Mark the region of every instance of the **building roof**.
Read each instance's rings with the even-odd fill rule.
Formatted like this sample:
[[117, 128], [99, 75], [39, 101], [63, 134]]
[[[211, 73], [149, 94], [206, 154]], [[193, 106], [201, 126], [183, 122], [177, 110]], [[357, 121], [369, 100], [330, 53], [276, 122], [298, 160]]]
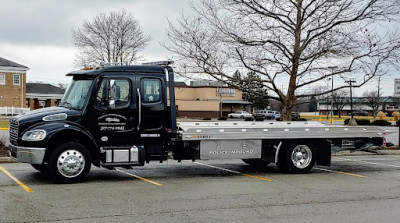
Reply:
[[[400, 98], [396, 97], [393, 97], [389, 96], [387, 97], [380, 97], [379, 100], [380, 103], [396, 103], [400, 102]], [[366, 101], [366, 97], [353, 97], [353, 103], [365, 103]], [[331, 100], [329, 99], [324, 99], [319, 101], [320, 104], [330, 104], [331, 102]], [[347, 98], [343, 98], [343, 103], [350, 103], [350, 97], [345, 97]]]
[[[185, 82], [179, 81], [175, 81], [174, 84], [175, 87], [187, 87], [187, 84]], [[169, 81], [167, 81], [167, 86], [169, 86]]]
[[26, 93], [29, 94], [64, 94], [65, 90], [55, 86], [49, 84], [37, 83], [26, 83]]
[[23, 68], [29, 69], [28, 68], [28, 67], [14, 62], [1, 57], [0, 58], [0, 66], [7, 67]]

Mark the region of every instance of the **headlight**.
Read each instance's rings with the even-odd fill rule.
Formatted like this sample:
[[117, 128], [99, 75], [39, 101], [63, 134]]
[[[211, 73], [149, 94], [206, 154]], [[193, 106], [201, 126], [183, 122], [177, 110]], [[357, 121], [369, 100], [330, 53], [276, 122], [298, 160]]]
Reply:
[[33, 130], [25, 133], [22, 138], [23, 141], [40, 141], [44, 139], [46, 135], [46, 131], [44, 130]]

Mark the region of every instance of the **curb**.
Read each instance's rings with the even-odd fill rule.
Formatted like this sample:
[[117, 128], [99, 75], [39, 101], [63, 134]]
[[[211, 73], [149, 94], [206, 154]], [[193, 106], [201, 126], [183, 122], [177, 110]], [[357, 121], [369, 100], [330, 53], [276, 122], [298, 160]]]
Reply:
[[[332, 153], [332, 156], [350, 156], [367, 155], [395, 155], [400, 156], [400, 150], [373, 150], [374, 152], [357, 151], [353, 152], [347, 151], [342, 151], [334, 153]], [[374, 153], [375, 152], [377, 153]]]
[[10, 157], [0, 157], [0, 164], [3, 163], [17, 163], [17, 161], [16, 161]]

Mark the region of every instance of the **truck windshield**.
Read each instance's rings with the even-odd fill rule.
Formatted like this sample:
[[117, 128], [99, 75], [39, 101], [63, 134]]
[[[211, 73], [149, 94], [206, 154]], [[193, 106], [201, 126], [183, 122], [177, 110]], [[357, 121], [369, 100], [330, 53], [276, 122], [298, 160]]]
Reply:
[[73, 80], [67, 90], [60, 104], [60, 106], [75, 109], [81, 109], [83, 106], [88, 95], [89, 90], [93, 80]]

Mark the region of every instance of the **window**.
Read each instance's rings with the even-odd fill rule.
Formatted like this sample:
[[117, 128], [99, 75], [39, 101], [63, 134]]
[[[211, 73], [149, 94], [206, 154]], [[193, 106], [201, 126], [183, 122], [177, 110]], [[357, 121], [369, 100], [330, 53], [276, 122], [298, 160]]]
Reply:
[[108, 89], [111, 81], [115, 81], [114, 82], [115, 95], [113, 99], [115, 102], [115, 108], [119, 108], [124, 107], [128, 105], [130, 100], [130, 84], [128, 80], [114, 80], [104, 79], [101, 83], [97, 92], [96, 99], [96, 105], [101, 108], [108, 107], [109, 105], [109, 97], [112, 97], [113, 94], [110, 93]]
[[115, 87], [116, 91], [115, 98], [115, 104], [116, 108], [118, 107], [122, 107], [128, 105], [129, 101], [130, 85], [128, 80], [115, 80]]
[[161, 101], [161, 94], [160, 92], [161, 88], [161, 84], [160, 80], [156, 79], [143, 79], [142, 82], [142, 101], [145, 103], [153, 103]]
[[90, 88], [92, 83], [92, 80], [72, 80], [72, 81], [67, 90], [60, 104], [60, 106], [77, 109], [81, 109], [83, 106], [85, 102]]
[[96, 105], [99, 107], [103, 107], [108, 105], [108, 90], [107, 92], [108, 86], [108, 81], [109, 80], [105, 79], [101, 82], [101, 84], [98, 90], [96, 100]]
[[16, 85], [20, 85], [20, 74], [14, 74], [13, 77], [13, 84]]
[[5, 85], [5, 74], [4, 73], [0, 73], [0, 85]]

